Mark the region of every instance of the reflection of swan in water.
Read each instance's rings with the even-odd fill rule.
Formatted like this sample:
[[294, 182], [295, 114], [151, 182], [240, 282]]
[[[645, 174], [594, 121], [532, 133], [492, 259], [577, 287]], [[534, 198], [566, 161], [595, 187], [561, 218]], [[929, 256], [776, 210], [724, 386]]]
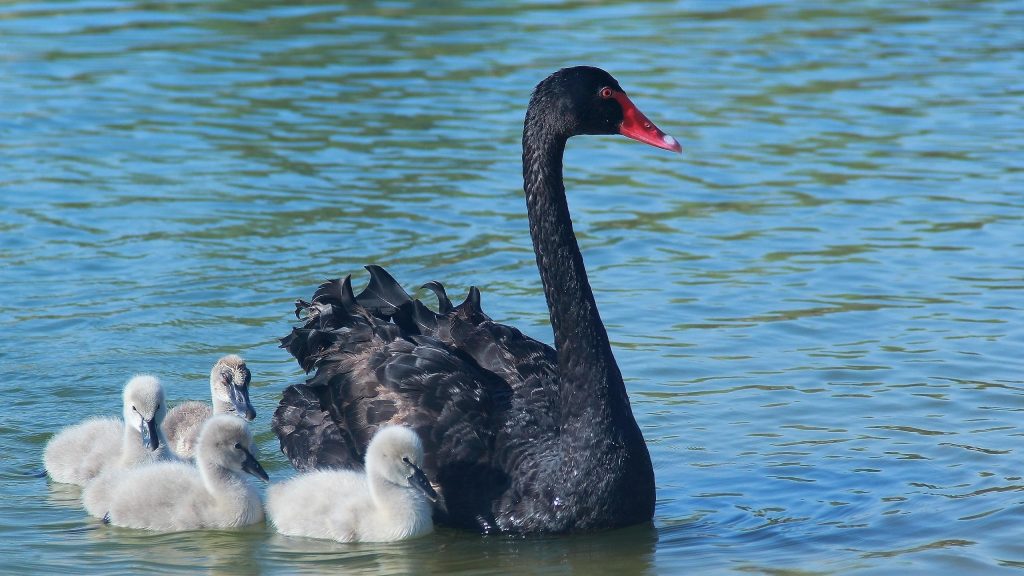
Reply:
[[124, 468], [170, 457], [160, 426], [166, 411], [164, 390], [156, 377], [141, 374], [132, 378], [125, 386], [123, 394], [123, 422], [109, 417], [90, 418], [76, 425], [65, 428], [51, 439], [44, 450], [44, 465], [51, 478], [57, 482], [84, 485], [108, 468]]
[[[266, 571], [268, 557], [276, 565], [280, 565], [281, 560], [290, 561], [289, 552], [285, 551], [274, 559], [265, 553], [267, 540], [273, 535], [260, 523], [232, 530], [212, 530], [157, 533], [142, 530], [110, 529], [90, 518], [89, 526], [95, 529], [83, 531], [87, 544], [95, 550], [118, 551], [110, 559], [117, 557], [130, 562], [132, 572], [199, 574], [207, 576], [250, 574], [259, 574]], [[124, 566], [124, 564], [111, 564], [111, 566]]]
[[371, 543], [340, 543], [333, 540], [292, 537], [273, 532], [262, 544], [260, 549], [263, 557], [285, 559], [292, 573], [321, 573], [343, 565], [345, 574], [398, 575], [448, 573], [467, 573], [466, 566], [479, 566], [487, 556], [484, 551], [474, 558], [463, 556], [451, 564], [459, 566], [447, 572], [437, 572], [432, 569], [432, 557], [440, 556], [435, 534], [429, 537], [393, 542]]
[[286, 535], [330, 539], [342, 542], [379, 542], [401, 540], [425, 535], [433, 531], [431, 500], [437, 500], [437, 495], [421, 469], [424, 455], [421, 442], [416, 432], [401, 426], [385, 426], [376, 432], [367, 449], [365, 473], [348, 470], [323, 470], [300, 475], [286, 482], [271, 486], [268, 491], [267, 512], [278, 531]]
[[[691, 561], [667, 559], [664, 563], [655, 561], [655, 549], [658, 544], [659, 532], [650, 524], [601, 533], [576, 535], [572, 537], [488, 538], [467, 538], [465, 534], [451, 530], [440, 530], [425, 538], [387, 543], [344, 544], [332, 541], [288, 537], [276, 533], [260, 545], [263, 557], [284, 559], [288, 562], [290, 571], [299, 573], [324, 571], [332, 566], [344, 566], [347, 574], [450, 574], [475, 572], [501, 574], [536, 573], [575, 574], [622, 574], [637, 575], [686, 572], [671, 568], [681, 565], [692, 566]], [[703, 534], [692, 534], [691, 547]]]
[[48, 494], [47, 503], [58, 507], [80, 509], [82, 502], [82, 487], [73, 484], [56, 482], [50, 482], [48, 485]]
[[252, 439], [247, 423], [232, 415], [217, 415], [206, 421], [200, 434], [195, 466], [180, 462], [162, 462], [136, 468], [109, 477], [111, 484], [104, 489], [109, 498], [104, 507], [91, 506], [86, 509], [95, 516], [104, 516], [113, 524], [126, 527], [162, 531], [175, 531], [206, 528], [232, 528], [260, 522], [263, 518], [263, 507], [257, 490], [246, 481], [244, 474], [251, 474], [265, 480], [269, 477], [249, 450]]
[[234, 414], [249, 421], [255, 420], [256, 415], [249, 398], [250, 372], [242, 358], [233, 354], [222, 357], [213, 367], [210, 374], [210, 387], [212, 399], [212, 406], [201, 401], [188, 401], [178, 405], [169, 411], [162, 427], [171, 448], [178, 457], [192, 460], [195, 456], [195, 447], [202, 424], [214, 414]]
[[[521, 539], [468, 539], [456, 533], [440, 533], [430, 539], [435, 551], [422, 550], [419, 558], [412, 559], [418, 566], [418, 572], [444, 574], [464, 571], [467, 559], [486, 558], [488, 573], [523, 573], [523, 567], [528, 566], [530, 572], [568, 574], [628, 574], [632, 575], [686, 573], [686, 570], [673, 569], [671, 560], [659, 569], [655, 561], [655, 550], [660, 535], [651, 523], [608, 532], [576, 535], [570, 538], [558, 537], [540, 537]], [[445, 554], [436, 554], [438, 548], [444, 549]]]

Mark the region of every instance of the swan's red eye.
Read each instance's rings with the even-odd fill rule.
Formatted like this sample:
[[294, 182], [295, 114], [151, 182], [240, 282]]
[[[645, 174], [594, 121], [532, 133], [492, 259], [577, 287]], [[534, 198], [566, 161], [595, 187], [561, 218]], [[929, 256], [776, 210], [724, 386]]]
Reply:
[[599, 93], [601, 97], [607, 99], [607, 98], [611, 98], [613, 94], [613, 90], [609, 87], [605, 87], [601, 89]]

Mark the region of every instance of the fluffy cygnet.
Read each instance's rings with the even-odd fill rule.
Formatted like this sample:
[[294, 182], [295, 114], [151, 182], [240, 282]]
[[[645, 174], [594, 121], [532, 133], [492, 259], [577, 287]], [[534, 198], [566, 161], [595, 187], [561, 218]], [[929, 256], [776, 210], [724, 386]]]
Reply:
[[244, 420], [231, 415], [216, 415], [204, 423], [198, 442], [195, 466], [182, 462], [161, 462], [126, 470], [114, 478], [109, 489], [109, 499], [106, 511], [90, 510], [93, 515], [106, 518], [113, 525], [158, 531], [177, 531], [210, 528], [220, 529], [238, 527], [262, 521], [264, 517], [263, 507], [258, 492], [245, 478], [247, 473], [268, 481], [268, 475], [249, 450], [252, 440], [248, 425]]
[[195, 446], [203, 423], [213, 415], [222, 414], [234, 414], [250, 421], [254, 420], [256, 415], [249, 398], [249, 387], [251, 374], [242, 358], [234, 354], [221, 357], [213, 367], [210, 374], [210, 387], [212, 399], [212, 406], [199, 401], [187, 401], [170, 410], [163, 424], [163, 429], [172, 449], [178, 457], [192, 460], [195, 456]]
[[159, 426], [167, 412], [163, 388], [158, 379], [148, 375], [138, 375], [128, 381], [123, 392], [123, 421], [107, 417], [95, 417], [64, 429], [53, 437], [47, 444], [44, 451], [44, 465], [51, 478], [57, 482], [84, 485], [106, 469], [124, 468], [171, 457]]
[[423, 463], [423, 449], [419, 437], [411, 429], [400, 426], [387, 426], [379, 429], [367, 447], [365, 473], [354, 471], [324, 470], [300, 475], [288, 481], [271, 486], [268, 491], [267, 512], [276, 529], [283, 534], [336, 540], [342, 542], [377, 542], [401, 540], [425, 535], [433, 531], [431, 502], [437, 500], [437, 495], [420, 467]]

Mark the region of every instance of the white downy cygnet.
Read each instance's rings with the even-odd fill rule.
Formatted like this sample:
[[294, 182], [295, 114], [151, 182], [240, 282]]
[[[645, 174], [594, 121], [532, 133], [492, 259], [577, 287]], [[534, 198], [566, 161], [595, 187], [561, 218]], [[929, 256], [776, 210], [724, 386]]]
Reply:
[[219, 414], [234, 414], [249, 421], [255, 420], [256, 414], [249, 399], [249, 387], [251, 374], [242, 358], [234, 354], [221, 357], [213, 367], [210, 374], [210, 387], [212, 399], [212, 410], [210, 405], [199, 401], [187, 401], [171, 409], [164, 420], [163, 431], [176, 455], [183, 459], [193, 459], [195, 455], [195, 448], [202, 425], [211, 416]]
[[124, 468], [171, 457], [161, 430], [160, 425], [166, 413], [166, 403], [163, 388], [158, 379], [149, 375], [138, 375], [129, 380], [123, 391], [123, 420], [107, 417], [94, 417], [62, 430], [49, 441], [44, 450], [44, 466], [53, 481], [83, 486], [107, 469]]
[[263, 521], [264, 515], [263, 507], [258, 491], [245, 479], [247, 473], [268, 481], [268, 475], [249, 450], [252, 440], [248, 425], [244, 420], [231, 415], [216, 415], [204, 422], [199, 438], [195, 465], [182, 462], [161, 462], [126, 470], [111, 483], [106, 511], [90, 510], [92, 514], [118, 526], [166, 532], [199, 529], [218, 529], [239, 527]]
[[365, 473], [348, 470], [323, 470], [300, 475], [288, 481], [271, 486], [268, 490], [267, 513], [277, 530], [282, 534], [335, 540], [342, 542], [380, 542], [401, 540], [426, 535], [433, 531], [431, 502], [436, 501], [438, 496], [420, 467], [423, 463], [423, 449], [418, 434], [403, 426], [387, 426], [379, 429], [367, 447]]

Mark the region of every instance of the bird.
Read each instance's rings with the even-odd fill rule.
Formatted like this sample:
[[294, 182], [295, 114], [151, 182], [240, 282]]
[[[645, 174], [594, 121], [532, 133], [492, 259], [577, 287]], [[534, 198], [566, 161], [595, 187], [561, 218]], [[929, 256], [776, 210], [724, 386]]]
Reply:
[[266, 510], [271, 522], [280, 534], [335, 540], [341, 542], [383, 542], [410, 539], [433, 532], [432, 505], [437, 499], [437, 494], [421, 468], [423, 461], [423, 447], [418, 435], [408, 427], [391, 425], [380, 427], [367, 447], [365, 472], [350, 470], [320, 470], [302, 474], [282, 483], [272, 485], [268, 488]]
[[256, 413], [249, 399], [249, 388], [251, 374], [242, 358], [231, 353], [219, 359], [212, 368], [210, 375], [210, 387], [212, 398], [212, 406], [200, 401], [186, 401], [171, 409], [164, 420], [162, 428], [171, 448], [177, 456], [183, 459], [193, 459], [195, 455], [195, 447], [202, 423], [213, 415], [220, 414], [234, 414], [251, 422], [255, 419]]
[[266, 481], [270, 478], [248, 448], [253, 439], [246, 421], [231, 415], [218, 415], [210, 418], [203, 425], [197, 445], [195, 465], [184, 462], [157, 462], [104, 476], [111, 483], [104, 489], [108, 496], [102, 507], [86, 507], [89, 513], [117, 526], [166, 532], [200, 529], [218, 529], [233, 528], [261, 522], [265, 516], [259, 493], [244, 477], [247, 473]]
[[655, 479], [649, 452], [631, 408], [626, 389], [596, 304], [573, 229], [562, 176], [563, 153], [568, 139], [577, 135], [620, 134], [659, 148], [681, 153], [681, 144], [644, 117], [612, 75], [597, 67], [577, 66], [555, 72], [535, 86], [525, 115], [522, 144], [523, 176], [529, 227], [554, 335], [553, 348], [489, 317], [482, 309], [480, 290], [472, 286], [464, 302], [454, 307], [440, 281], [423, 285], [437, 297], [437, 312], [412, 297], [381, 266], [366, 266], [371, 278], [365, 288], [355, 296], [350, 276], [322, 283], [310, 301], [296, 300], [295, 315], [303, 322], [280, 341], [312, 378], [286, 388], [271, 423], [283, 451], [297, 469], [335, 468], [360, 469], [365, 459], [367, 445], [378, 427], [396, 423], [415, 429], [425, 445], [424, 470], [439, 486], [438, 522], [482, 533], [562, 533], [604, 530], [652, 521], [655, 501]]
[[44, 450], [44, 466], [51, 479], [57, 482], [84, 486], [107, 469], [126, 468], [144, 463], [166, 459], [172, 457], [159, 426], [166, 414], [166, 403], [164, 390], [158, 378], [144, 374], [135, 376], [128, 381], [123, 390], [123, 414], [121, 420], [109, 417], [92, 417], [78, 424], [66, 427], [49, 440]]

